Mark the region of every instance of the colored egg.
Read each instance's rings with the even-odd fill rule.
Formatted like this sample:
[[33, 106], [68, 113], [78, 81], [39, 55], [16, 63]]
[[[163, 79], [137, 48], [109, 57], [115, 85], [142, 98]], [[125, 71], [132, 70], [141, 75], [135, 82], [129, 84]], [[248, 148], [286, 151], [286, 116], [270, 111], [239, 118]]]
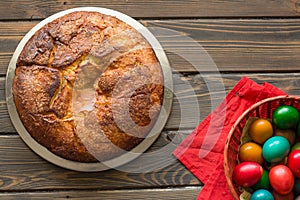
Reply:
[[299, 122], [300, 116], [300, 115], [297, 109], [291, 106], [285, 105], [284, 105], [276, 108], [273, 113], [272, 118], [273, 123], [278, 127], [282, 129], [288, 129], [294, 127]]
[[294, 186], [293, 191], [296, 196], [300, 195], [300, 179], [299, 178], [295, 178], [294, 181]]
[[256, 162], [260, 164], [262, 164], [264, 160], [262, 154], [262, 147], [259, 145], [253, 142], [248, 142], [244, 144], [239, 148], [239, 158], [241, 162], [248, 161]]
[[291, 129], [275, 129], [274, 136], [282, 136], [286, 138], [289, 142], [291, 146], [295, 143], [296, 135], [295, 131]]
[[288, 157], [288, 160], [287, 164], [288, 166], [296, 177], [299, 178], [300, 178], [300, 150], [295, 150], [291, 152]]
[[272, 194], [267, 190], [263, 189], [258, 189], [260, 190], [256, 190], [251, 196], [250, 200], [274, 200], [274, 198]]
[[272, 167], [269, 173], [269, 178], [271, 187], [278, 193], [282, 195], [285, 195], [289, 193], [293, 190], [294, 186], [294, 177], [292, 172], [287, 166], [283, 165], [277, 165], [273, 167]]
[[250, 126], [249, 130], [249, 134], [253, 141], [254, 141], [259, 144], [262, 144], [269, 138], [273, 135], [273, 128], [271, 122], [266, 119], [260, 118], [258, 119], [256, 119]]
[[274, 200], [294, 200], [294, 195], [293, 191], [285, 195], [278, 194], [277, 192], [273, 190], [272, 193], [272, 194], [274, 198]]
[[250, 187], [257, 183], [261, 178], [263, 174], [263, 170], [262, 166], [255, 162], [242, 162], [238, 164], [237, 164], [234, 169], [233, 172], [233, 181], [238, 185], [244, 187]]
[[296, 132], [299, 137], [300, 137], [300, 123], [298, 123]]
[[292, 151], [299, 149], [300, 149], [300, 142], [295, 143], [292, 147], [291, 150]]
[[264, 169], [263, 172], [263, 174], [260, 180], [252, 187], [254, 190], [263, 189], [269, 189], [270, 187], [269, 177], [269, 173], [268, 171]]
[[290, 145], [287, 139], [281, 136], [274, 136], [270, 138], [264, 143], [262, 150], [263, 158], [267, 161], [271, 163], [276, 162], [278, 162], [284, 159], [287, 154], [288, 154], [290, 149]]

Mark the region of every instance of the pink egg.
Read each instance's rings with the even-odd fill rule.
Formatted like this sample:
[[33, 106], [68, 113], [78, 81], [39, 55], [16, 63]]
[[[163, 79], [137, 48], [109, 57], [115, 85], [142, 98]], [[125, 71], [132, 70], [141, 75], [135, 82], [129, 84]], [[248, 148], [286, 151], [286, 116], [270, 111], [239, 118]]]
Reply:
[[235, 166], [233, 173], [233, 179], [236, 184], [243, 187], [248, 187], [252, 186], [258, 182], [261, 178], [263, 174], [263, 170], [262, 166], [255, 162], [243, 162]]
[[270, 183], [273, 189], [278, 193], [282, 195], [284, 195], [289, 194], [292, 190], [294, 186], [294, 177], [292, 172], [287, 166], [283, 165], [277, 165], [273, 167], [272, 167], [269, 173], [269, 177]]
[[300, 178], [300, 150], [295, 150], [293, 151], [292, 151], [288, 157], [288, 166], [297, 178]]

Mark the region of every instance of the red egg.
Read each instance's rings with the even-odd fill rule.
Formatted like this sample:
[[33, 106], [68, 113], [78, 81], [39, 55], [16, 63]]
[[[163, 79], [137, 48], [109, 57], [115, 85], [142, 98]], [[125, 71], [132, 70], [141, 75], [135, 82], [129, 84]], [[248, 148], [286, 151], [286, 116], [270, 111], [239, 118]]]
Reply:
[[278, 194], [277, 192], [273, 190], [272, 193], [272, 194], [274, 198], [274, 200], [294, 200], [294, 194], [295, 193], [291, 192], [285, 195]]
[[292, 172], [287, 166], [283, 165], [277, 165], [273, 167], [272, 167], [269, 173], [269, 177], [270, 183], [273, 189], [278, 193], [282, 195], [286, 195], [288, 194], [292, 191], [294, 184], [294, 177]]
[[300, 178], [300, 150], [295, 150], [293, 151], [292, 151], [288, 157], [288, 166], [297, 178]]
[[233, 173], [233, 179], [237, 185], [244, 187], [250, 187], [257, 183], [261, 178], [263, 174], [263, 170], [262, 166], [255, 162], [243, 162], [235, 166]]

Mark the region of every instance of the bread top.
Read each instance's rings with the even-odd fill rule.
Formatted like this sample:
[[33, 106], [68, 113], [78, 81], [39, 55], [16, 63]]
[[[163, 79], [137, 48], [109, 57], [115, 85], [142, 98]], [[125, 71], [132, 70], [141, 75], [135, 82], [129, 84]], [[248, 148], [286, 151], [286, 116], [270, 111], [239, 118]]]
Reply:
[[108, 160], [129, 151], [141, 142], [147, 135], [153, 126], [159, 114], [163, 99], [163, 74], [159, 63], [152, 48], [139, 32], [124, 22], [114, 17], [95, 12], [79, 11], [67, 14], [45, 25], [32, 36], [26, 44], [18, 57], [13, 86], [13, 92], [14, 100], [20, 119], [27, 130], [35, 140], [55, 154], [63, 158], [80, 162], [92, 162]]

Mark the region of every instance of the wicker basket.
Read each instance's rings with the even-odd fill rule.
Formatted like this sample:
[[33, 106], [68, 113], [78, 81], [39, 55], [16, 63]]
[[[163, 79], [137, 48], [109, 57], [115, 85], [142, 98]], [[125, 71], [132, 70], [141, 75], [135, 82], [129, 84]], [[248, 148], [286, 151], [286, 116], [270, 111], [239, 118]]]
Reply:
[[224, 169], [226, 178], [231, 192], [234, 198], [238, 200], [241, 193], [238, 188], [234, 183], [232, 179], [233, 168], [237, 165], [238, 152], [240, 143], [240, 139], [242, 134], [243, 129], [249, 117], [272, 118], [272, 113], [278, 106], [283, 105], [289, 105], [293, 106], [300, 111], [300, 97], [292, 96], [277, 96], [260, 101], [255, 104], [248, 109], [240, 116], [231, 129], [227, 138], [224, 151]]

